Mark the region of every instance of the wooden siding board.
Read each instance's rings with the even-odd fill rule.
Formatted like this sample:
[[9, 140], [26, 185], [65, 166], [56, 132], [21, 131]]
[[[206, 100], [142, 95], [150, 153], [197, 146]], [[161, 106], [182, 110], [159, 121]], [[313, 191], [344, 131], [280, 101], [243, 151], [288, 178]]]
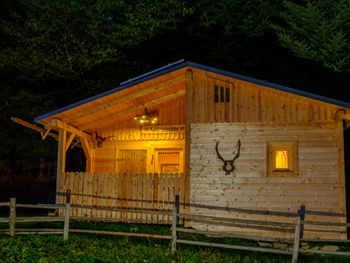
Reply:
[[[339, 181], [339, 198], [338, 196], [339, 207], [340, 211], [344, 213], [345, 215], [341, 220], [342, 223], [346, 223], [346, 215], [347, 215], [346, 204], [345, 174], [344, 155], [344, 140], [343, 135], [344, 137], [343, 128], [343, 123], [344, 122], [341, 121], [337, 122], [337, 133], [338, 155], [338, 159]], [[341, 238], [346, 240], [347, 236], [347, 228], [345, 227], [341, 227], [342, 233]]]
[[[343, 212], [342, 205], [337, 196], [344, 198], [343, 187], [339, 180], [339, 169], [344, 164], [338, 164], [338, 134], [335, 122], [306, 124], [308, 123], [278, 124], [270, 125], [270, 123], [240, 124], [225, 123], [219, 124], [193, 124], [191, 131], [191, 202], [224, 206], [267, 210], [296, 211], [302, 203], [309, 209], [327, 211]], [[270, 177], [266, 175], [266, 141], [297, 140], [299, 149], [299, 176]], [[233, 174], [227, 175], [222, 170], [222, 162], [216, 158], [215, 143], [220, 138], [220, 154], [229, 158], [232, 154], [237, 139], [241, 139], [242, 144], [240, 157], [235, 161], [236, 169]], [[309, 237], [319, 235], [308, 231]], [[343, 237], [338, 233], [338, 238]], [[195, 226], [201, 227], [200, 223]], [[342, 219], [338, 218], [337, 222]]]
[[[192, 113], [193, 118], [192, 123], [232, 122], [272, 122], [283, 123], [298, 121], [306, 122], [313, 121], [330, 121], [334, 119], [334, 115], [337, 109], [342, 108], [337, 106], [298, 95], [266, 87], [260, 85], [237, 79], [224, 77], [220, 75], [199, 70], [193, 70], [194, 73], [193, 82], [194, 97], [192, 103], [193, 106]], [[231, 103], [215, 103], [211, 93], [214, 89], [215, 84], [227, 86], [232, 84], [233, 88]]]

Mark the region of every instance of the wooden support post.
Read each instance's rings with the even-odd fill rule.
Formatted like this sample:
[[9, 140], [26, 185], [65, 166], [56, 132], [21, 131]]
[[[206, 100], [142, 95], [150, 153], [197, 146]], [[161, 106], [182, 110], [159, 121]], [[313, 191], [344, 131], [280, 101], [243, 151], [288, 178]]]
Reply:
[[86, 172], [93, 172], [94, 170], [94, 156], [95, 150], [93, 149], [91, 140], [89, 140], [85, 138], [80, 138], [81, 142], [86, 159]]
[[[190, 203], [190, 188], [191, 184], [190, 175], [190, 163], [191, 141], [191, 126], [193, 114], [192, 110], [194, 91], [193, 70], [187, 70], [186, 73], [187, 84], [186, 87], [186, 95], [185, 110], [186, 114], [185, 119], [186, 130], [185, 139], [185, 188], [184, 190], [185, 192], [183, 200], [184, 205], [183, 208], [186, 213], [190, 214], [190, 206], [186, 206], [185, 204]], [[184, 221], [185, 226], [190, 226], [189, 221]]]
[[16, 198], [10, 198], [10, 207], [9, 224], [9, 233], [11, 237], [15, 236], [15, 231], [16, 213]]
[[63, 237], [64, 241], [68, 240], [69, 230], [69, 223], [70, 211], [70, 207], [71, 191], [69, 190], [67, 190], [66, 195], [65, 213], [64, 214], [64, 226]]
[[293, 252], [292, 263], [296, 263], [298, 259], [299, 250], [300, 246], [300, 239], [302, 239], [304, 234], [304, 228], [305, 210], [305, 205], [302, 205], [298, 211], [298, 215], [295, 229], [294, 238], [294, 245]]
[[[176, 208], [178, 214], [179, 212], [179, 196], [177, 193], [175, 196], [175, 203], [174, 204]], [[179, 223], [179, 218], [177, 215], [176, 222], [178, 225]]]
[[305, 212], [305, 205], [301, 205], [301, 206], [298, 212], [301, 222], [300, 233], [300, 239], [304, 238], [304, 228]]
[[[345, 175], [345, 171], [344, 140], [344, 129], [346, 129], [346, 126], [344, 127], [343, 121], [338, 121], [337, 126], [337, 138], [338, 160], [338, 179], [339, 177], [338, 183], [339, 195], [338, 199], [339, 209], [344, 215], [339, 218], [340, 223], [346, 223], [347, 221], [346, 196], [346, 191], [349, 189], [346, 189]], [[341, 227], [340, 238], [346, 240], [347, 238], [347, 227]], [[343, 111], [339, 111], [338, 113], [343, 113]], [[349, 123], [350, 119], [348, 119]], [[350, 115], [350, 113], [347, 114]]]
[[[62, 175], [65, 171], [66, 161], [66, 134], [67, 134], [66, 130], [60, 129], [59, 132], [59, 138], [57, 156], [57, 168], [56, 187], [56, 192], [59, 192], [60, 190], [61, 181]], [[63, 201], [57, 194], [56, 196], [56, 204], [60, 203], [61, 199]]]
[[292, 263], [296, 263], [298, 259], [299, 248], [300, 244], [300, 233], [301, 221], [299, 216], [297, 219], [295, 230], [294, 237], [294, 245], [293, 250]]
[[176, 231], [177, 223], [177, 218], [178, 204], [176, 204], [176, 199], [178, 199], [178, 195], [176, 195], [175, 200], [175, 201], [172, 213], [172, 237], [171, 246], [172, 254], [175, 254], [176, 250], [177, 235]]

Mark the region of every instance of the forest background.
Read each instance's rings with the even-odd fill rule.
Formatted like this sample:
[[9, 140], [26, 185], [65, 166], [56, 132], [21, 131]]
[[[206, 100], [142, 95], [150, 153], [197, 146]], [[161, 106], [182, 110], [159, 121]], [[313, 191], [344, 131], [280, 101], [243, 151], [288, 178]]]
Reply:
[[[178, 0], [117, 0], [113, 1], [91, 0], [1, 0], [0, 5], [0, 177], [0, 199], [6, 199], [11, 195], [27, 201], [53, 201], [55, 188], [55, 164], [57, 143], [50, 139], [42, 141], [40, 134], [11, 122], [13, 116], [32, 122], [34, 117], [117, 86], [123, 81], [175, 61], [183, 59], [329, 97], [350, 102], [350, 0], [311, 0], [307, 1], [273, 0], [200, 0], [196, 1]], [[83, 164], [81, 153], [72, 151], [69, 166], [76, 170]]]

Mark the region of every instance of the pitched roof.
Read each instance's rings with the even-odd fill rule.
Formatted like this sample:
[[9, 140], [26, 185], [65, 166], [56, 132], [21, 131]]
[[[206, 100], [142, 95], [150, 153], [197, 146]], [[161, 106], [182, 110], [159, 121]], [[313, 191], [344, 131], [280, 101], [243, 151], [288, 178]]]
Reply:
[[126, 89], [135, 85], [143, 82], [160, 76], [177, 70], [186, 67], [190, 67], [202, 70], [245, 81], [294, 94], [317, 100], [336, 105], [344, 107], [350, 108], [350, 103], [338, 100], [308, 92], [284, 86], [238, 74], [222, 70], [215, 68], [192, 62], [183, 60], [180, 60], [175, 62], [151, 71], [133, 78], [121, 83], [118, 87], [85, 99], [47, 113], [34, 118], [34, 122], [38, 122], [44, 119], [65, 111], [98, 99], [120, 91]]

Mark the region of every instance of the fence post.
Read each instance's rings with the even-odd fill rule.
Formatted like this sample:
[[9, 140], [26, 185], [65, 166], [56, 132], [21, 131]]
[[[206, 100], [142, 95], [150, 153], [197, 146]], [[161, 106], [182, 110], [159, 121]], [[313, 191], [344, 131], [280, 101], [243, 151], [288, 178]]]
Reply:
[[177, 232], [176, 234], [177, 220], [177, 215], [179, 207], [179, 197], [180, 196], [176, 195], [173, 209], [172, 214], [172, 239], [171, 246], [172, 254], [175, 254], [176, 250]]
[[300, 239], [302, 239], [304, 234], [304, 228], [305, 210], [305, 205], [302, 205], [298, 211], [298, 215], [295, 229], [294, 240], [294, 245], [293, 252], [292, 263], [296, 263], [298, 259], [299, 250], [300, 246]]
[[16, 198], [10, 198], [10, 207], [9, 224], [9, 233], [11, 237], [15, 236], [15, 231], [16, 213]]
[[300, 239], [304, 238], [304, 227], [305, 213], [305, 209], [306, 211], [305, 205], [301, 205], [301, 206], [298, 212], [299, 214], [299, 216], [301, 220], [300, 235]]
[[69, 224], [70, 208], [70, 204], [71, 192], [72, 191], [68, 190], [66, 192], [66, 202], [65, 206], [64, 221], [64, 226], [63, 237], [64, 241], [68, 240], [69, 230]]
[[[175, 204], [174, 202], [176, 209], [177, 207], [177, 214], [179, 213], [179, 208], [180, 204], [179, 203], [179, 196], [177, 193], [175, 196]], [[177, 216], [176, 221], [177, 224], [179, 224], [179, 217]]]

